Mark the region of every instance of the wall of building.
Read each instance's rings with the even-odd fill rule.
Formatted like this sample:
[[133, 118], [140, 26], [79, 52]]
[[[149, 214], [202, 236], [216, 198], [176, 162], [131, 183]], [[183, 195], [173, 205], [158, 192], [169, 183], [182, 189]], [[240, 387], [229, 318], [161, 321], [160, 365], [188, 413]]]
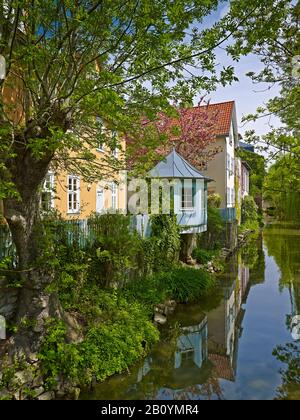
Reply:
[[[68, 186], [68, 177], [71, 174], [63, 173], [54, 175], [54, 209], [58, 211], [65, 219], [85, 219], [97, 211], [97, 189], [103, 189], [103, 209], [107, 210], [112, 208], [112, 180], [103, 180], [98, 182], [90, 183], [85, 182], [82, 178], [78, 177], [79, 181], [79, 191], [78, 191], [80, 202], [80, 207], [78, 212], [70, 212], [68, 208], [68, 199], [69, 195]], [[126, 189], [124, 184], [121, 181], [120, 184], [116, 186], [117, 209], [124, 211], [126, 208]], [[120, 175], [115, 178], [119, 181], [122, 179]]]
[[214, 180], [208, 184], [208, 193], [210, 194], [215, 193], [220, 195], [222, 199], [221, 208], [225, 208], [227, 199], [226, 194], [226, 141], [225, 137], [219, 137], [216, 141], [210, 148], [217, 148], [219, 151], [215, 156], [213, 160], [209, 161], [207, 165], [207, 170], [203, 171], [204, 174]]

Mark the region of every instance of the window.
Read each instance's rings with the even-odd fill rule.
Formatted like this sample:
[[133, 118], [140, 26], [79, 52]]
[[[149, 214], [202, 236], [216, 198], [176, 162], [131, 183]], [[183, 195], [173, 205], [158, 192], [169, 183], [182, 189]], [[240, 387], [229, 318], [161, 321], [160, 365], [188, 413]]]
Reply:
[[78, 177], [74, 176], [68, 176], [68, 213], [79, 213], [80, 211], [80, 180]]
[[97, 151], [101, 152], [105, 152], [105, 147], [103, 142], [99, 142], [98, 144]]
[[231, 158], [231, 172], [233, 176], [235, 172], [235, 159], [233, 158]]
[[111, 196], [112, 202], [111, 200], [112, 205], [112, 209], [116, 210], [118, 205], [117, 201], [117, 197], [118, 189], [117, 185], [114, 181], [111, 186]]
[[235, 207], [235, 189], [233, 188], [227, 188], [227, 207]]
[[47, 212], [52, 211], [50, 210], [54, 208], [54, 190], [53, 192], [54, 186], [54, 174], [50, 173], [48, 173], [44, 181], [41, 197], [41, 207], [43, 212]]
[[102, 213], [104, 209], [104, 188], [100, 187], [98, 187], [96, 193], [96, 212], [98, 213]]
[[182, 182], [182, 209], [185, 210], [194, 210], [195, 205], [196, 185], [196, 180], [186, 180]]
[[227, 171], [230, 171], [231, 159], [231, 157], [229, 153], [227, 153], [227, 158], [226, 167]]

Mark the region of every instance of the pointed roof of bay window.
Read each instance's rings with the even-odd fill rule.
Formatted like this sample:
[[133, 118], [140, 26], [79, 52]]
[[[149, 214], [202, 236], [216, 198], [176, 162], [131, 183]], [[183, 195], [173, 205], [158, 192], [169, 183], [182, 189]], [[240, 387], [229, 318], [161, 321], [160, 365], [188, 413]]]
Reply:
[[165, 158], [154, 167], [148, 174], [149, 178], [157, 178], [168, 179], [172, 178], [185, 179], [203, 179], [208, 182], [212, 181], [212, 179], [205, 176], [193, 166], [186, 161], [182, 156], [177, 153], [174, 148], [173, 151]]

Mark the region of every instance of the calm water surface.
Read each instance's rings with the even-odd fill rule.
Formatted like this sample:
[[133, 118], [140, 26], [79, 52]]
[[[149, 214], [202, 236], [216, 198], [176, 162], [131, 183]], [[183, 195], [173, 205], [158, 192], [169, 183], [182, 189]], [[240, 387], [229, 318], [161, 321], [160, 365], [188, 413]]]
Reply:
[[179, 305], [176, 311], [162, 331], [161, 340], [153, 349], [150, 355], [130, 370], [130, 374], [114, 376], [109, 380], [82, 394], [82, 399], [156, 399], [160, 400], [213, 399], [237, 399], [241, 400], [264, 399], [300, 399], [300, 341], [293, 340], [291, 328], [291, 319], [300, 312], [300, 230], [284, 229], [275, 226], [265, 229], [263, 237], [255, 239], [232, 260], [225, 275], [220, 278], [220, 286], [211, 297], [195, 304]]

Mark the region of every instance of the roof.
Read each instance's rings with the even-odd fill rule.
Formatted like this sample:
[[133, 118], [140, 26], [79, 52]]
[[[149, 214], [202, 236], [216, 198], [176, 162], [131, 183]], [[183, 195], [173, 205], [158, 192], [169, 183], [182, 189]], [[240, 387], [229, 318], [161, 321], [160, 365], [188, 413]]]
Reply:
[[235, 112], [235, 101], [230, 101], [228, 102], [218, 103], [199, 106], [190, 108], [190, 112], [202, 112], [204, 109], [208, 113], [208, 117], [215, 118], [216, 122], [215, 135], [218, 136], [228, 136], [230, 133], [231, 126], [234, 110]]
[[213, 363], [216, 377], [220, 379], [224, 379], [233, 382], [235, 379], [235, 375], [233, 367], [231, 365], [230, 357], [217, 354], [210, 353], [208, 356], [209, 360]]
[[165, 158], [154, 167], [148, 174], [149, 178], [162, 178], [167, 179], [171, 178], [188, 179], [203, 179], [208, 182], [212, 180], [204, 175], [194, 167], [187, 162], [182, 156], [177, 153], [174, 148], [173, 151]]

